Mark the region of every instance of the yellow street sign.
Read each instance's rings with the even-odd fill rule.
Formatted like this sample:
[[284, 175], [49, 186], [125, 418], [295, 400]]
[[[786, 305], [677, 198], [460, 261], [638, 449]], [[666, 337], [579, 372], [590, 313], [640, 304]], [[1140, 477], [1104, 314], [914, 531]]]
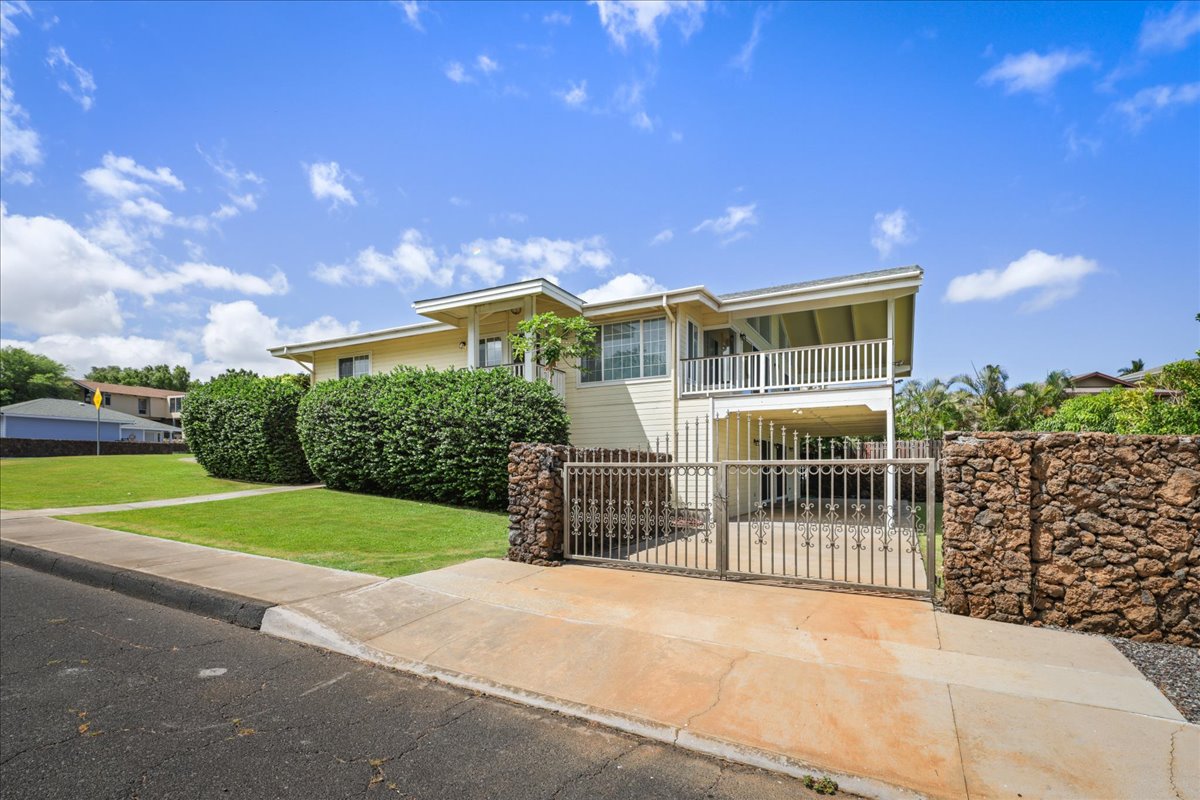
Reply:
[[103, 402], [103, 397], [100, 391], [96, 390], [92, 398], [92, 404], [99, 410]]

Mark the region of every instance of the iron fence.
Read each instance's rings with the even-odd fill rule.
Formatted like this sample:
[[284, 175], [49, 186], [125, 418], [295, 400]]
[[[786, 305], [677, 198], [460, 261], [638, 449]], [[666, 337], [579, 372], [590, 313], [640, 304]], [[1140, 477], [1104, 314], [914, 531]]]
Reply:
[[936, 503], [914, 501], [919, 494], [933, 498], [934, 459], [857, 459], [734, 460], [680, 463], [609, 462], [565, 464], [564, 469], [565, 536], [564, 553], [570, 559], [706, 574], [724, 578], [751, 578], [808, 582], [928, 595], [936, 583]]

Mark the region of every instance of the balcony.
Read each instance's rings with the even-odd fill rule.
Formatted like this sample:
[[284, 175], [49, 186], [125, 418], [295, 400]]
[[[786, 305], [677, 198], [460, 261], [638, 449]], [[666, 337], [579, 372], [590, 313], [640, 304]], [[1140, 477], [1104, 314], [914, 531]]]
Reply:
[[887, 338], [862, 341], [687, 359], [680, 361], [680, 390], [682, 396], [787, 391], [806, 391], [865, 385], [887, 385], [892, 379], [892, 341]]
[[[548, 382], [555, 394], [561, 399], [565, 399], [566, 373], [560, 369], [534, 364], [532, 368], [533, 372], [532, 380], [542, 380]], [[525, 363], [515, 363], [484, 367], [484, 369], [494, 369], [505, 370], [516, 377], [529, 380], [526, 376]]]

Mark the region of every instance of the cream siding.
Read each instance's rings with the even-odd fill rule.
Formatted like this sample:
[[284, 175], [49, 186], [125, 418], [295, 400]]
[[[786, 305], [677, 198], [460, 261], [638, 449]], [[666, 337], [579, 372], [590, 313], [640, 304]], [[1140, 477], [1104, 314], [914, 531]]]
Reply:
[[370, 374], [386, 373], [398, 366], [427, 367], [443, 370], [452, 367], [466, 367], [466, 350], [460, 346], [464, 336], [464, 331], [454, 330], [426, 334], [367, 344], [319, 351], [315, 355], [315, 378], [319, 381], [338, 378], [337, 364], [340, 358], [362, 355], [370, 355]]

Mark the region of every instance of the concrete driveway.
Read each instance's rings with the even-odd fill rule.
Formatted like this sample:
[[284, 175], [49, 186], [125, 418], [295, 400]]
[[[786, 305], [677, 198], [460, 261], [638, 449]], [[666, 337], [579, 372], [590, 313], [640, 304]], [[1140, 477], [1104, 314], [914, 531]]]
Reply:
[[700, 751], [793, 773], [830, 772], [850, 791], [878, 797], [1012, 798], [1200, 798], [1200, 727], [1188, 724], [1159, 691], [1104, 639], [937, 614], [925, 601], [718, 581], [584, 566], [541, 568], [496, 560], [481, 560], [269, 609], [262, 630], [546, 708], [556, 709]]

